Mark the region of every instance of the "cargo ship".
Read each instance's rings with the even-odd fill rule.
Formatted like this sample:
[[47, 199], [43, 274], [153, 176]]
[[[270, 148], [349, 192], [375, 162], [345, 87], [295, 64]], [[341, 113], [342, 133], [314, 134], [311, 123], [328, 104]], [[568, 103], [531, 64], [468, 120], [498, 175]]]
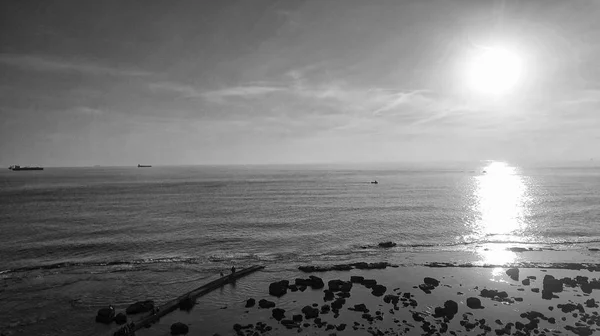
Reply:
[[41, 170], [45, 169], [43, 167], [35, 166], [27, 166], [13, 165], [8, 168], [11, 170], [16, 171], [35, 170]]
[[150, 165], [144, 165], [138, 164], [138, 168], [148, 168], [153, 166]]

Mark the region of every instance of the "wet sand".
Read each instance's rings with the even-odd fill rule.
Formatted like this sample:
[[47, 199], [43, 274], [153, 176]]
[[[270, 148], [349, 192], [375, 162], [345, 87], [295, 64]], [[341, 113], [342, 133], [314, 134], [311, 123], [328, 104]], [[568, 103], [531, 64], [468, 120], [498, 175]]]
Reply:
[[[519, 268], [518, 281], [515, 273], [507, 274], [508, 268], [460, 267], [433, 268], [429, 267], [399, 267], [379, 270], [330, 271], [317, 273], [291, 272], [271, 272], [267, 270], [253, 274], [234, 284], [230, 284], [201, 298], [190, 312], [177, 311], [164, 317], [150, 328], [139, 331], [135, 335], [167, 335], [173, 322], [183, 322], [189, 326], [191, 335], [286, 335], [290, 334], [305, 335], [384, 335], [445, 334], [468, 335], [491, 334], [536, 335], [589, 335], [600, 332], [600, 320], [598, 304], [600, 300], [599, 272], [558, 269]], [[269, 294], [269, 283], [287, 279], [292, 286], [297, 278], [307, 279], [311, 274], [320, 278], [324, 281], [324, 288], [293, 291], [289, 290], [279, 298]], [[326, 296], [330, 280], [350, 281], [352, 276], [361, 276], [385, 287], [385, 291], [376, 297], [370, 284], [354, 283], [343, 291], [334, 291]], [[265, 309], [257, 306], [260, 299], [272, 301], [276, 307]], [[468, 298], [480, 299], [482, 308], [472, 308], [467, 305]], [[274, 308], [284, 310], [281, 322], [273, 316]], [[544, 277], [552, 275], [556, 280], [547, 279], [546, 288], [555, 292], [544, 292]], [[252, 307], [245, 307], [246, 299], [255, 298], [256, 304]], [[316, 318], [306, 318], [313, 309], [319, 312]], [[302, 315], [302, 321], [294, 322], [293, 315]], [[355, 311], [348, 308], [363, 310], [362, 303], [368, 311]], [[426, 286], [425, 281], [434, 285]]]

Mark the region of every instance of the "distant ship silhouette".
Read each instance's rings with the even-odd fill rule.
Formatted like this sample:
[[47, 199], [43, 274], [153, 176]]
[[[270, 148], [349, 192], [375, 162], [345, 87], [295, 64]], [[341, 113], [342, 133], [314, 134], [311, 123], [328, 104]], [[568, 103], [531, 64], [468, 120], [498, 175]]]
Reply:
[[136, 167], [141, 168], [148, 168], [153, 166], [150, 165], [144, 165], [138, 164], [138, 166]]
[[13, 165], [9, 167], [10, 170], [17, 171], [22, 171], [37, 170], [41, 170], [45, 169], [43, 167], [35, 166], [27, 166]]

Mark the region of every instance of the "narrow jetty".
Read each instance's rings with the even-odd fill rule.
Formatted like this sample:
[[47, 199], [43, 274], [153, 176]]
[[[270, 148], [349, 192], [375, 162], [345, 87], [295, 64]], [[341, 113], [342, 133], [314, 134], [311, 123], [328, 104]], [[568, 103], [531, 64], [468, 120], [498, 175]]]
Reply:
[[178, 308], [181, 301], [188, 298], [194, 300], [230, 282], [264, 268], [264, 266], [255, 265], [251, 267], [240, 270], [211, 282], [195, 289], [167, 302], [160, 306], [159, 309], [137, 320], [119, 327], [118, 329], [111, 331], [106, 334], [111, 336], [116, 335], [131, 335], [138, 330], [144, 328], [157, 321], [157, 320]]

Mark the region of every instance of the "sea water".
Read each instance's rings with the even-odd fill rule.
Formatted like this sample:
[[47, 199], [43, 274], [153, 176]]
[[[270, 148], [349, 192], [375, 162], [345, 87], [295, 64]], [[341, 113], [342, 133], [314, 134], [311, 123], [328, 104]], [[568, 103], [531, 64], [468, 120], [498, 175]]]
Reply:
[[[77, 334], [92, 330], [95, 310], [110, 303], [124, 307], [135, 300], [150, 299], [162, 302], [200, 285], [233, 265], [239, 268], [255, 264], [266, 265], [270, 272], [291, 270], [305, 264], [336, 264], [360, 261], [385, 261], [405, 265], [420, 265], [432, 262], [467, 262], [477, 265], [501, 265], [524, 261], [555, 262], [594, 262], [600, 255], [595, 249], [600, 246], [600, 166], [592, 164], [526, 165], [496, 161], [474, 163], [355, 165], [234, 166], [47, 168], [43, 171], [0, 171], [0, 280], [0, 330], [20, 334]], [[378, 243], [386, 241], [397, 243], [393, 248], [379, 248]], [[552, 251], [561, 253], [535, 255], [535, 251]]]

